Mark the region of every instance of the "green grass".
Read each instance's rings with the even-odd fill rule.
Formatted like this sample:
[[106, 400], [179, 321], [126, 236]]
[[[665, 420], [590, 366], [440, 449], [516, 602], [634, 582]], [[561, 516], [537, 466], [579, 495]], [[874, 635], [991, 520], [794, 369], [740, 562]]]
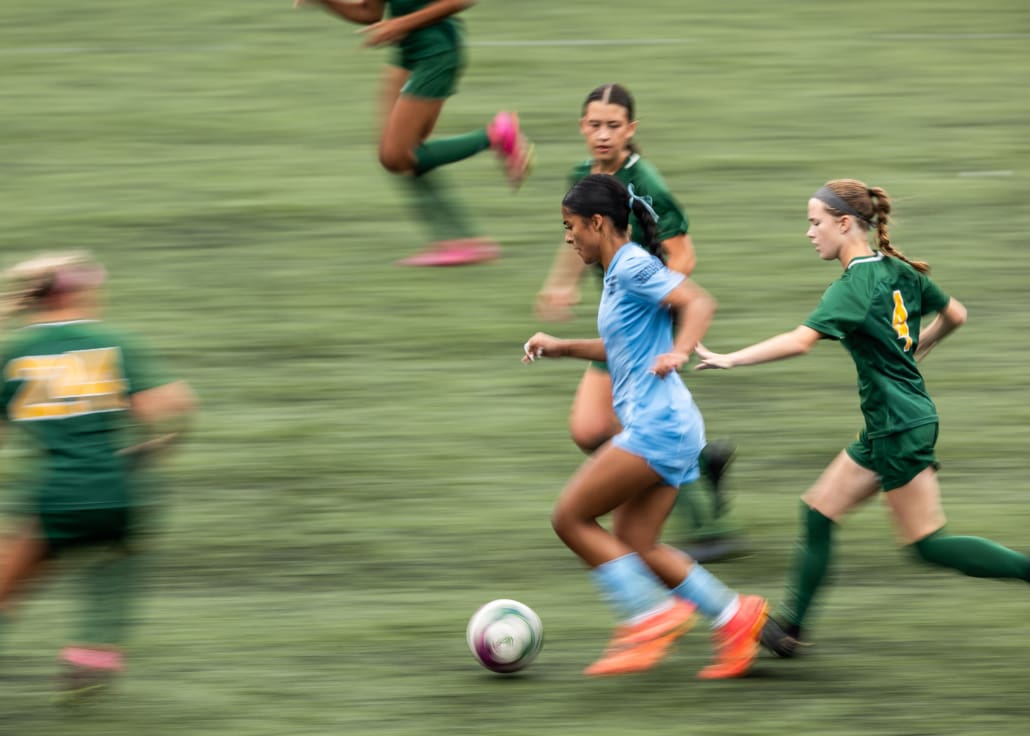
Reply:
[[[0, 117], [0, 248], [5, 260], [48, 247], [89, 246], [112, 270], [110, 319], [147, 335], [172, 370], [193, 383], [205, 406], [196, 433], [169, 467], [172, 493], [127, 676], [114, 696], [69, 711], [49, 704], [52, 658], [74, 616], [74, 595], [61, 579], [35, 591], [5, 634], [0, 677], [0, 734], [534, 734], [1022, 734], [1029, 715], [1025, 588], [925, 571], [897, 552], [881, 509], [865, 509], [842, 531], [836, 581], [819, 610], [816, 654], [798, 663], [763, 660], [749, 681], [714, 684], [693, 679], [709, 653], [703, 634], [691, 634], [677, 657], [644, 677], [588, 682], [578, 672], [600, 650], [612, 621], [579, 565], [548, 529], [552, 501], [581, 458], [566, 436], [565, 417], [582, 365], [519, 365], [520, 344], [538, 328], [530, 306], [561, 236], [558, 206], [568, 168], [586, 154], [575, 128], [581, 100], [598, 83], [620, 80], [637, 94], [641, 143], [687, 206], [699, 255], [698, 279], [721, 300], [708, 345], [731, 349], [799, 324], [837, 271], [815, 258], [804, 236], [806, 196], [827, 179], [850, 175], [887, 188], [896, 200], [895, 242], [934, 265], [938, 281], [970, 307], [970, 325], [929, 359], [925, 372], [942, 414], [942, 480], [953, 528], [1026, 548], [1027, 328], [1028, 137], [1030, 12], [1022, 0], [833, 3], [699, 2], [483, 2], [467, 13], [472, 61], [459, 95], [449, 101], [437, 131], [452, 134], [480, 125], [499, 107], [516, 107], [537, 144], [539, 166], [523, 191], [511, 196], [489, 155], [462, 163], [449, 173], [484, 229], [505, 244], [503, 261], [466, 270], [399, 270], [392, 261], [421, 247], [421, 234], [375, 156], [375, 96], [384, 52], [361, 50], [350, 28], [318, 13], [290, 12], [289, 3], [56, 1], [0, 9], [3, 113]], [[689, 378], [714, 437], [734, 437], [740, 449], [732, 481], [736, 515], [760, 554], [713, 568], [734, 586], [779, 598], [793, 542], [798, 496], [859, 426], [852, 366], [843, 351], [827, 343], [802, 361]], [[525, 600], [544, 617], [548, 641], [536, 665], [518, 677], [498, 679], [477, 667], [464, 647], [464, 623], [479, 603], [500, 596]], [[574, 322], [547, 329], [584, 337], [594, 332], [592, 287]], [[569, 45], [568, 39], [619, 40], [621, 45]]]

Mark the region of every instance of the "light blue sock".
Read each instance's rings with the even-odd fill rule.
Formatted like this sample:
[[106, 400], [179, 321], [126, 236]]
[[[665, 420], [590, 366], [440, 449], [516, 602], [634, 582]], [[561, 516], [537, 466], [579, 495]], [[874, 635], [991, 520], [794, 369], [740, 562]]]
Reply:
[[641, 615], [659, 606], [670, 599], [668, 590], [646, 565], [636, 553], [630, 553], [598, 566], [591, 571], [592, 577], [607, 599], [614, 607], [621, 620], [627, 620]]
[[673, 591], [674, 595], [687, 600], [695, 604], [702, 615], [714, 620], [718, 618], [735, 601], [737, 594], [696, 562], [687, 576]]

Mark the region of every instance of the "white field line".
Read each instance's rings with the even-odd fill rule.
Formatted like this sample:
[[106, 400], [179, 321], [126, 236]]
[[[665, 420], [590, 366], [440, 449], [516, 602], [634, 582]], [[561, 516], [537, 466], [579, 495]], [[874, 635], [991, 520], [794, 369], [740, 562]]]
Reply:
[[[12, 45], [0, 47], [0, 56], [39, 55], [137, 54], [203, 53], [244, 50], [251, 47], [238, 44], [213, 44], [193, 46], [112, 47], [62, 46], [20, 46]], [[481, 39], [468, 41], [469, 47], [498, 48], [613, 46], [671, 46], [705, 42], [702, 37], [686, 38], [590, 39]], [[874, 34], [871, 39], [881, 41], [975, 41], [1030, 40], [1030, 33], [893, 33], [895, 34]]]

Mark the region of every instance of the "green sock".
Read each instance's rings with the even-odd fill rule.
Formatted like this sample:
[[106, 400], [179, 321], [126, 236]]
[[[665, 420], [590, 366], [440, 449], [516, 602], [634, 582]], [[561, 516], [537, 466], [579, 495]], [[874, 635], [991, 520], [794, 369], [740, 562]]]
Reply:
[[705, 503], [705, 499], [701, 498], [694, 484], [687, 484], [682, 486], [674, 508], [678, 511], [679, 515], [684, 521], [689, 533], [693, 533], [705, 526], [709, 517]]
[[969, 536], [948, 536], [941, 529], [910, 546], [917, 556], [928, 563], [953, 569], [971, 577], [1030, 580], [1030, 558], [987, 539]]
[[429, 231], [431, 240], [436, 241], [457, 239], [473, 237], [474, 233], [472, 222], [464, 208], [450, 194], [449, 188], [442, 176], [442, 171], [431, 174], [404, 178], [410, 194], [413, 208], [420, 223], [424, 224]]
[[416, 175], [421, 175], [437, 167], [458, 161], [469, 157], [489, 148], [490, 143], [486, 127], [466, 134], [424, 142], [415, 150], [416, 164], [415, 169]]
[[786, 591], [785, 600], [781, 607], [781, 615], [787, 623], [800, 627], [803, 623], [812, 602], [827, 573], [831, 561], [833, 523], [831, 519], [802, 503], [802, 516], [803, 534], [799, 540], [794, 554], [793, 567]]
[[106, 552], [102, 560], [93, 562], [79, 571], [79, 578], [82, 607], [75, 641], [86, 644], [121, 645], [124, 641], [131, 624], [134, 605], [137, 601], [141, 563], [140, 554], [121, 551]]

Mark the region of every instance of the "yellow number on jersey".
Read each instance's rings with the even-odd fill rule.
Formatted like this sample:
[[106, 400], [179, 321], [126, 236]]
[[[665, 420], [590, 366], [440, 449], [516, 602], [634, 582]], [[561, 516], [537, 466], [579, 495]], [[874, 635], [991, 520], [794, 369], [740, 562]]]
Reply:
[[129, 406], [125, 392], [127, 383], [121, 371], [120, 351], [116, 348], [100, 348], [53, 355], [24, 356], [8, 362], [5, 379], [23, 381], [8, 406], [8, 415], [12, 421], [21, 421], [63, 418], [90, 413], [123, 409]]
[[894, 308], [893, 312], [892, 325], [900, 340], [904, 341], [904, 351], [908, 352], [912, 345], [913, 341], [910, 335], [909, 327], [907, 323], [908, 315], [900, 290], [895, 290], [893, 294]]

